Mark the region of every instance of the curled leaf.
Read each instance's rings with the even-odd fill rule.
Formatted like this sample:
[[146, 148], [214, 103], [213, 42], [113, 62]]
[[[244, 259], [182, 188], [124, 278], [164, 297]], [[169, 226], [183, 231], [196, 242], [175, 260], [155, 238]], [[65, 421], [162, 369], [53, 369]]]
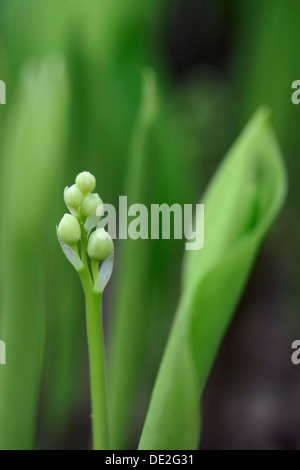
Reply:
[[275, 137], [269, 124], [267, 112], [263, 109], [257, 113], [222, 163], [205, 196], [205, 245], [202, 250], [186, 252], [182, 292], [175, 319], [159, 371], [139, 446], [141, 450], [171, 449], [176, 450], [195, 449], [199, 446], [200, 430], [200, 417], [199, 402], [208, 376], [222, 340], [245, 286], [257, 253], [262, 241], [282, 206], [286, 195], [286, 177], [281, 154]]

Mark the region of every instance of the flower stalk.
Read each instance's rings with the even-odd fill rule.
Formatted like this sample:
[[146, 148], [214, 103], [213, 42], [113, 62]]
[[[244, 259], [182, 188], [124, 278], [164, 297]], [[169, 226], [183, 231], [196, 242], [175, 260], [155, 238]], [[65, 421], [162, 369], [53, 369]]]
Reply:
[[[60, 244], [66, 256], [76, 269], [80, 278], [85, 297], [86, 324], [89, 356], [90, 385], [92, 417], [93, 450], [107, 450], [109, 446], [106, 386], [106, 366], [102, 319], [102, 293], [111, 275], [113, 267], [113, 243], [109, 235], [103, 228], [93, 231], [94, 227], [86, 223], [92, 219], [95, 226], [101, 218], [95, 216], [99, 214], [99, 209], [103, 204], [98, 194], [91, 194], [95, 187], [96, 183], [95, 177], [86, 171], [77, 176], [75, 185], [70, 188], [66, 188], [64, 192], [64, 199], [71, 214], [65, 214], [58, 227], [57, 233]], [[99, 269], [99, 261], [104, 262]], [[80, 253], [77, 245], [80, 241]]]

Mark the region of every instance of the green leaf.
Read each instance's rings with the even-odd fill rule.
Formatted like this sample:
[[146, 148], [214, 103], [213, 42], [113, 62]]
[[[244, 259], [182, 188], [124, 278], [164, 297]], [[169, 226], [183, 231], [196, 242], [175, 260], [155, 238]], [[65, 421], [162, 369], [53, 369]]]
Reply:
[[[152, 258], [148, 240], [134, 240], [128, 239], [119, 243], [117, 265], [119, 266], [117, 287], [115, 297], [116, 301], [113, 311], [113, 321], [111, 327], [110, 338], [109, 397], [110, 441], [111, 448], [116, 449], [124, 448], [127, 435], [128, 420], [132, 409], [141, 372], [143, 368], [146, 351], [145, 345], [147, 341], [152, 307], [151, 301], [149, 272]], [[143, 86], [142, 101], [132, 139], [130, 150], [129, 166], [126, 178], [124, 192], [128, 198], [128, 205], [140, 201], [148, 201], [149, 193], [147, 195], [147, 180], [149, 165], [151, 161], [150, 143], [153, 136], [153, 126], [159, 109], [157, 84], [154, 72], [150, 69], [145, 69], [143, 75]]]
[[268, 113], [262, 108], [255, 116], [235, 144], [222, 164], [209, 187], [204, 199], [205, 207], [205, 245], [201, 251], [190, 251], [186, 253], [182, 293], [175, 319], [159, 371], [142, 435], [139, 449], [196, 449], [199, 443], [200, 429], [199, 401], [209, 373], [221, 342], [242, 293], [261, 242], [283, 203], [286, 191], [286, 177], [276, 140], [268, 123]]
[[1, 178], [1, 225], [0, 236], [1, 278], [0, 325], [1, 339], [5, 341], [7, 350], [7, 365], [0, 370], [0, 450], [32, 449], [34, 441], [45, 344], [45, 260], [47, 255], [49, 227], [54, 226], [53, 208], [60, 179], [67, 125], [67, 116], [69, 83], [64, 58], [55, 55], [45, 57], [42, 61], [26, 63], [22, 71], [17, 89], [12, 96], [6, 121]]

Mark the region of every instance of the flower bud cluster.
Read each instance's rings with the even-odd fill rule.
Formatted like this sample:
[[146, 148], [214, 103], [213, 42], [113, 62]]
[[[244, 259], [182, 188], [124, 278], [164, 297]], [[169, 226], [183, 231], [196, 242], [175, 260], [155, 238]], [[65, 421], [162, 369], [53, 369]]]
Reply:
[[[67, 187], [64, 192], [64, 200], [71, 214], [65, 214], [59, 224], [57, 232], [60, 238], [65, 244], [72, 246], [76, 245], [80, 240], [83, 235], [84, 229], [84, 225], [87, 219], [95, 214], [101, 213], [100, 207], [103, 212], [103, 203], [99, 195], [93, 192], [96, 186], [96, 179], [91, 173], [84, 171], [77, 175], [75, 182], [71, 187]], [[102, 261], [110, 256], [114, 247], [113, 242], [109, 234], [103, 228], [95, 231], [89, 234], [84, 234], [87, 238], [87, 252], [91, 259], [98, 261]]]

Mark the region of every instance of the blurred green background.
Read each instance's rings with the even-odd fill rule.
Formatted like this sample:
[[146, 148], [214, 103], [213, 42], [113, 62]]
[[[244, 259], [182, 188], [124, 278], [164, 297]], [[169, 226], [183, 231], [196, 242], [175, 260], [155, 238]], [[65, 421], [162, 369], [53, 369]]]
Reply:
[[[105, 203], [117, 204], [120, 194], [127, 194], [130, 200], [145, 203], [197, 203], [214, 171], [228, 149], [257, 107], [263, 104], [271, 105], [272, 118], [288, 167], [290, 190], [286, 207], [263, 249], [234, 321], [222, 345], [203, 398], [203, 423], [201, 448], [253, 448], [300, 449], [300, 408], [297, 403], [300, 387], [300, 374], [290, 361], [291, 345], [300, 330], [299, 310], [300, 306], [297, 239], [299, 234], [298, 200], [299, 196], [300, 109], [291, 102], [291, 83], [300, 78], [299, 43], [300, 5], [297, 0], [147, 0], [84, 0], [0, 0], [0, 77], [7, 85], [7, 105], [0, 105], [0, 339], [6, 342], [8, 366], [0, 366], [0, 448], [84, 449], [90, 446], [90, 432], [88, 371], [82, 296], [76, 274], [63, 257], [57, 243], [55, 228], [65, 210], [62, 197], [63, 187], [70, 185], [79, 171], [88, 170], [97, 176], [97, 189]], [[116, 242], [117, 259], [112, 281], [104, 300], [105, 323], [110, 379], [111, 422], [115, 446], [136, 448], [144, 420], [152, 388], [179, 295], [180, 274], [184, 242], [154, 240], [135, 243]], [[139, 116], [143, 109], [142, 88], [145, 71], [154, 75], [156, 84], [156, 120], [141, 134]], [[137, 168], [138, 154], [141, 150], [146, 156], [144, 168]], [[130, 336], [136, 339], [133, 347], [130, 343]]]

